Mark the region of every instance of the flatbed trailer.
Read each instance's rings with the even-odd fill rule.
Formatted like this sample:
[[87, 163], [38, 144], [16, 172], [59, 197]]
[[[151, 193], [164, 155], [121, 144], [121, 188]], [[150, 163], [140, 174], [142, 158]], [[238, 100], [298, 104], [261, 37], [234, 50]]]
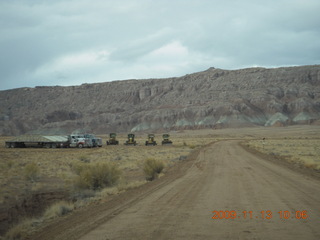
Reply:
[[9, 148], [14, 148], [35, 147], [56, 148], [58, 148], [69, 147], [69, 143], [68, 136], [52, 136], [32, 135], [22, 135], [5, 142], [5, 146]]

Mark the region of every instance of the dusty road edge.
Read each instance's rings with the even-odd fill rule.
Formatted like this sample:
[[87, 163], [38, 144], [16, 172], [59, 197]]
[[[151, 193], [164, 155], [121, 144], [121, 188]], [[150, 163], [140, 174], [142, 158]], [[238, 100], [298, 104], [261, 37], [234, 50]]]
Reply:
[[245, 141], [241, 141], [237, 144], [241, 147], [248, 152], [261, 158], [265, 160], [273, 163], [277, 165], [285, 167], [290, 169], [305, 176], [315, 178], [315, 179], [320, 180], [320, 171], [304, 167], [302, 165], [296, 164], [292, 162], [288, 162], [288, 160], [283, 157], [274, 155], [269, 155], [261, 152], [255, 149], [248, 147], [246, 143], [249, 141], [247, 140], [243, 140]]

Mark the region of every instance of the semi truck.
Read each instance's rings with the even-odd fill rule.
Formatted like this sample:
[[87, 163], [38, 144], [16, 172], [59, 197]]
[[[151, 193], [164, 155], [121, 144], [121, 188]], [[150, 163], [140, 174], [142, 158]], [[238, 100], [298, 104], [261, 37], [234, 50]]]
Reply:
[[79, 148], [90, 147], [102, 147], [102, 139], [96, 137], [92, 134], [73, 134], [66, 136], [55, 136], [33, 135], [22, 135], [5, 142], [5, 146], [9, 148], [18, 148], [33, 147], [56, 148], [66, 148], [71, 147], [75, 148], [75, 147]]

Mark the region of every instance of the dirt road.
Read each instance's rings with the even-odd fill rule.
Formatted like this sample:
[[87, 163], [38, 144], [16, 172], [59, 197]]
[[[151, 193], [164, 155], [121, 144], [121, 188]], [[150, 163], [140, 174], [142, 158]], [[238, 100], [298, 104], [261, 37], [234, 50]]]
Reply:
[[37, 239], [70, 239], [93, 240], [120, 239], [320, 239], [320, 181], [295, 172], [280, 165], [265, 160], [246, 151], [235, 141], [230, 140], [216, 143], [201, 150], [197, 158], [181, 166], [176, 174], [145, 187], [139, 193], [135, 193], [130, 197], [110, 203], [108, 207], [95, 209], [86, 217], [80, 214], [78, 217], [60, 222], [60, 226], [48, 229], [47, 235], [39, 235]]

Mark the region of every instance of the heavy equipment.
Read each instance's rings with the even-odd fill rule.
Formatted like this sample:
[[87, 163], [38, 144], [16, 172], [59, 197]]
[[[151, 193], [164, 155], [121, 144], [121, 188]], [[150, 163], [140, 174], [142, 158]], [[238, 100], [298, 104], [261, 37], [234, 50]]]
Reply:
[[156, 145], [157, 145], [156, 141], [154, 140], [155, 136], [154, 134], [148, 134], [148, 139], [145, 143], [146, 146], [151, 145], [155, 146]]
[[110, 133], [109, 136], [109, 140], [107, 141], [106, 142], [107, 145], [118, 145], [119, 143], [118, 139], [117, 141], [116, 138], [116, 133]]
[[123, 144], [128, 145], [134, 145], [135, 146], [137, 144], [135, 140], [134, 141], [135, 135], [131, 133], [129, 134], [128, 135], [128, 140]]
[[169, 139], [170, 135], [168, 134], [163, 134], [163, 138], [162, 145], [171, 145], [173, 142]]

